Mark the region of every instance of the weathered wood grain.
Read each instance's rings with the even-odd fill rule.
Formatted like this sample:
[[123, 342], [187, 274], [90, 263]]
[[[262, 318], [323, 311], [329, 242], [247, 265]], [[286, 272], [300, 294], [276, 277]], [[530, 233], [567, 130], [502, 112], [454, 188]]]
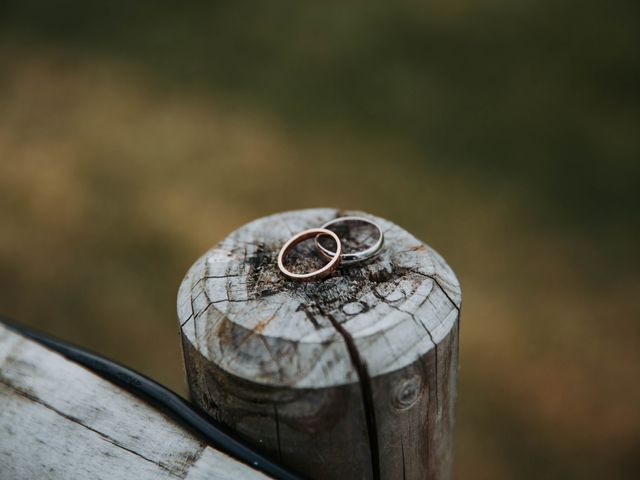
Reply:
[[0, 478], [16, 480], [49, 479], [137, 479], [179, 479], [198, 480], [203, 479], [253, 480], [269, 478], [260, 473], [207, 446], [166, 416], [135, 397], [76, 364], [34, 342], [23, 337], [0, 324]]
[[[201, 257], [189, 270], [178, 293], [178, 315], [191, 398], [210, 414], [291, 467], [314, 478], [447, 479], [450, 475], [457, 361], [460, 290], [457, 279], [444, 260], [435, 251], [404, 230], [384, 219], [369, 216], [381, 225], [386, 235], [385, 249], [379, 257], [366, 263], [342, 268], [325, 280], [303, 283], [287, 279], [277, 270], [276, 259], [280, 246], [296, 232], [319, 225], [338, 216], [364, 213], [317, 209], [282, 213], [256, 220], [240, 228]], [[298, 246], [289, 256], [290, 264], [306, 271], [323, 263], [311, 241]], [[347, 239], [346, 249], [366, 243], [367, 230], [361, 229]]]

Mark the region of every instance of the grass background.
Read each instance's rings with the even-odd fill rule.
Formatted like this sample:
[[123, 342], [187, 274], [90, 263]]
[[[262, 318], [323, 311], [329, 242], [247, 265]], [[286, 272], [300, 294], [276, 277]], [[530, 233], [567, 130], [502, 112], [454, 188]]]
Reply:
[[640, 473], [640, 292], [638, 243], [640, 228], [640, 9], [634, 1], [613, 0], [596, 4], [565, 0], [422, 3], [406, 0], [394, 2], [153, 2], [0, 1], [0, 310], [12, 317], [115, 358], [184, 393], [174, 302], [179, 281], [195, 258], [238, 226], [256, 217], [282, 210], [319, 206], [361, 209], [392, 219], [436, 248], [450, 262], [462, 282], [464, 303], [455, 466], [457, 479], [636, 479]]

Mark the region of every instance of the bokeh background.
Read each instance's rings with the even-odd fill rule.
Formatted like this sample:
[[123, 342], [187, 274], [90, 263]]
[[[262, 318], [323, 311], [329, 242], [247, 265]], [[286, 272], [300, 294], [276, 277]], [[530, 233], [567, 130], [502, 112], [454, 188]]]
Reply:
[[11, 317], [119, 360], [184, 393], [175, 311], [176, 288], [188, 267], [204, 251], [246, 221], [277, 211], [318, 206], [362, 209], [391, 219], [436, 248], [452, 264], [464, 288], [455, 466], [456, 479], [640, 479], [640, 197], [640, 4], [633, 1], [580, 2], [576, 0], [412, 2], [294, 2], [108, 2], [0, 0], [0, 310]]

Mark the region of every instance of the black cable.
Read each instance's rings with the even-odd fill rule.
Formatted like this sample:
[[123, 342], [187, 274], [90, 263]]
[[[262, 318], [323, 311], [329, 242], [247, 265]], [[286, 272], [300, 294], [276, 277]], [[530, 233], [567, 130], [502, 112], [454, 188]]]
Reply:
[[8, 328], [57, 352], [94, 372], [106, 380], [116, 384], [157, 407], [201, 437], [211, 446], [230, 455], [240, 461], [275, 478], [285, 480], [302, 480], [302, 477], [281, 466], [242, 442], [224, 427], [197, 410], [188, 402], [174, 392], [145, 376], [116, 362], [13, 322], [0, 316], [0, 321]]

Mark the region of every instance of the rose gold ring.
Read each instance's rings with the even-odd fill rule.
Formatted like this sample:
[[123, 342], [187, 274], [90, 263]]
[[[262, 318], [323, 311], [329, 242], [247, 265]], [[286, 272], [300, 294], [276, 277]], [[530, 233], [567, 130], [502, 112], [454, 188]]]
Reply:
[[[281, 249], [278, 256], [278, 267], [283, 274], [290, 278], [303, 281], [323, 278], [331, 274], [338, 266], [341, 259], [342, 249], [342, 245], [338, 236], [333, 231], [322, 228], [314, 228], [300, 232], [286, 242]], [[289, 252], [294, 246], [303, 241], [312, 237], [316, 237], [326, 235], [332, 237], [336, 243], [336, 251], [332, 253], [332, 257], [330, 261], [320, 269], [308, 273], [300, 274], [294, 273], [285, 268], [284, 264], [284, 260]]]

